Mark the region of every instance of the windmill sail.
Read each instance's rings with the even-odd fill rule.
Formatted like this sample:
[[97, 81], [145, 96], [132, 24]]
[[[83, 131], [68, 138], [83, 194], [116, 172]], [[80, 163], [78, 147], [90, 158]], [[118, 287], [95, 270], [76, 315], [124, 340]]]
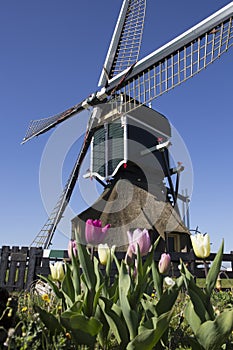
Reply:
[[[124, 0], [109, 49], [101, 76], [99, 84], [100, 85], [104, 86], [107, 81], [106, 76], [112, 78], [137, 61], [140, 49], [143, 30], [146, 5], [146, 0]], [[29, 125], [28, 129], [24, 138], [22, 144], [37, 136], [46, 132], [72, 116], [91, 106], [101, 103], [106, 96], [102, 96], [101, 92], [98, 94], [93, 94], [83, 101], [60, 113], [50, 117], [37, 120], [32, 120]]]
[[[233, 43], [233, 2], [232, 2], [187, 31], [141, 60], [135, 65], [129, 74], [125, 71], [110, 80], [106, 93], [113, 91], [130, 97], [121, 107], [122, 112], [128, 112], [134, 108], [138, 108], [138, 103], [145, 104], [149, 102], [195, 75], [212, 63], [231, 47]], [[134, 102], [134, 107], [131, 106]]]
[[[58, 224], [59, 223], [66, 208], [68, 204], [76, 183], [82, 163], [85, 157], [89, 147], [95, 129], [90, 126], [87, 130], [80, 152], [67, 182], [62, 193], [59, 198], [58, 201], [48, 219], [44, 225], [31, 244], [31, 246], [39, 246], [37, 247], [43, 246], [44, 249], [46, 249], [50, 246], [53, 236]], [[90, 120], [94, 121], [94, 118]]]
[[75, 114], [82, 111], [84, 108], [81, 103], [79, 103], [70, 108], [63, 112], [56, 115], [50, 117], [37, 120], [34, 120], [30, 122], [28, 129], [24, 138], [22, 142], [22, 144], [34, 137], [39, 135], [49, 130], [70, 117]]
[[146, 8], [146, 0], [124, 0], [118, 19], [112, 38], [101, 75], [99, 82], [99, 86], [105, 86], [109, 80], [131, 66], [137, 62], [140, 50], [141, 43], [144, 25], [145, 12]]

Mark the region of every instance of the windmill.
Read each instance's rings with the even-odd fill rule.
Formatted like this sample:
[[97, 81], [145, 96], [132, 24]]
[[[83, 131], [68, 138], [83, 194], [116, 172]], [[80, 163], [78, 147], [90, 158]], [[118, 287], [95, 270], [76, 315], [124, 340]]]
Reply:
[[[91, 156], [92, 162], [88, 176], [93, 176], [105, 186], [108, 181], [113, 180], [113, 184], [121, 177], [130, 172], [137, 173], [137, 178], [143, 178], [143, 173], [138, 177], [140, 170], [134, 168], [134, 162], [129, 161], [127, 142], [121, 142], [119, 149], [120, 154], [108, 159], [109, 149], [103, 150], [104, 156], [102, 163], [96, 163], [98, 150], [98, 145], [102, 147], [106, 142], [99, 142], [112, 132], [124, 134], [114, 138], [118, 140], [125, 140], [124, 136], [130, 128], [135, 131], [140, 123], [146, 124], [145, 128], [149, 138], [153, 135], [153, 142], [144, 145], [144, 149], [138, 150], [141, 156], [146, 156], [147, 152], [154, 153], [157, 164], [157, 172], [159, 181], [166, 176], [169, 185], [165, 194], [166, 200], [178, 211], [176, 203], [178, 196], [179, 175], [182, 168], [170, 169], [168, 153], [170, 133], [169, 124], [165, 117], [148, 107], [150, 102], [198, 73], [217, 59], [232, 46], [233, 40], [232, 29], [233, 1], [229, 4], [184, 33], [142, 59], [138, 60], [144, 24], [146, 0], [124, 0], [121, 9], [99, 81], [99, 90], [65, 111], [51, 117], [31, 122], [25, 137], [23, 143], [47, 131], [84, 110], [92, 107], [93, 111], [88, 123], [85, 137], [79, 155], [63, 191], [52, 213], [32, 244], [46, 248], [50, 245], [55, 231], [69, 202], [75, 185], [79, 175], [81, 165], [89, 148], [91, 148]], [[170, 179], [174, 173], [177, 177], [175, 187]], [[158, 128], [153, 126], [160, 119]], [[115, 143], [113, 149], [117, 149]]]

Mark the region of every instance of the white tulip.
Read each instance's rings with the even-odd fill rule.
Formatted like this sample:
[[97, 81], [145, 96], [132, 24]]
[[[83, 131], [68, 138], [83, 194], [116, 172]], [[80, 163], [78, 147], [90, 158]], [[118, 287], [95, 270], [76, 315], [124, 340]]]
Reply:
[[191, 237], [192, 246], [195, 254], [198, 258], [204, 259], [207, 258], [210, 254], [210, 238], [208, 234], [204, 234], [198, 233], [194, 235], [189, 236]]

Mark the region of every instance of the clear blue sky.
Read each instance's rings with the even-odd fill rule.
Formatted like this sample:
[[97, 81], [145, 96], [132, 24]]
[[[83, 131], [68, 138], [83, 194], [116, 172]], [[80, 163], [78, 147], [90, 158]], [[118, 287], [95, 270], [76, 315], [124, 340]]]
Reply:
[[[0, 245], [29, 245], [49, 216], [44, 208], [39, 185], [41, 158], [47, 142], [52, 136], [52, 132], [41, 136], [24, 145], [20, 145], [30, 120], [43, 118], [58, 113], [75, 104], [96, 90], [99, 77], [121, 4], [121, 0], [108, 1], [46, 0], [37, 1], [29, 0], [1, 1], [0, 22], [0, 99], [1, 127], [0, 131], [1, 169], [0, 175], [1, 193], [0, 197], [1, 205], [1, 228]], [[233, 210], [232, 200], [233, 196], [232, 175], [233, 171], [232, 148], [233, 112], [232, 105], [233, 47], [226, 53], [219, 60], [192, 79], [159, 98], [153, 103], [153, 107], [168, 117], [185, 142], [192, 162], [194, 182], [190, 211], [192, 229], [198, 225], [201, 232], [209, 232], [213, 245], [213, 252], [217, 250], [223, 237], [225, 241], [225, 252], [233, 250], [233, 230], [232, 226]], [[187, 5], [187, 1], [148, 0], [145, 27], [141, 54], [141, 58], [172, 39], [228, 3], [228, 0], [198, 0]], [[66, 236], [58, 232], [53, 239], [53, 248], [66, 248], [70, 232], [68, 227]], [[82, 203], [78, 201], [76, 189], [72, 198], [77, 213], [83, 209]], [[47, 172], [50, 185], [54, 174], [49, 166]], [[72, 161], [68, 157], [65, 162], [65, 170], [72, 167]], [[85, 129], [85, 115], [80, 122]], [[88, 190], [88, 185], [82, 185], [82, 191]], [[61, 146], [63, 141], [61, 132], [60, 139]], [[60, 155], [58, 148], [56, 156]], [[43, 168], [43, 177], [46, 172]]]

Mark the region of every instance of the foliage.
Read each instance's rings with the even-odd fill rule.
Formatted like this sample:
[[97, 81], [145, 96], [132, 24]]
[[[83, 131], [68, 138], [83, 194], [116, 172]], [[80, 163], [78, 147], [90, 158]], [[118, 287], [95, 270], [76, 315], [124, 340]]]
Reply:
[[[114, 252], [110, 251], [107, 257], [106, 265], [102, 266], [93, 251], [80, 244], [76, 246], [77, 254], [71, 249], [71, 260], [65, 263], [65, 275], [62, 282], [54, 281], [51, 276], [47, 278], [41, 277], [47, 289], [43, 293], [37, 292], [35, 288], [18, 296], [18, 305], [17, 318], [10, 328], [2, 327], [5, 337], [1, 344], [0, 349], [29, 349], [33, 350], [46, 349], [111, 349], [115, 350], [150, 349], [160, 350], [165, 349], [201, 349], [231, 349], [233, 345], [232, 333], [233, 327], [233, 312], [232, 305], [233, 297], [231, 291], [219, 291], [215, 289], [216, 282], [221, 264], [223, 249], [223, 243], [207, 275], [204, 288], [198, 287], [193, 276], [181, 261], [181, 276], [176, 279], [169, 280], [159, 272], [158, 264], [154, 259], [154, 254], [158, 241], [156, 241], [146, 256], [142, 259], [139, 244], [135, 255], [128, 265], [126, 260], [118, 261]], [[0, 316], [0, 320], [12, 310], [8, 303]]]

